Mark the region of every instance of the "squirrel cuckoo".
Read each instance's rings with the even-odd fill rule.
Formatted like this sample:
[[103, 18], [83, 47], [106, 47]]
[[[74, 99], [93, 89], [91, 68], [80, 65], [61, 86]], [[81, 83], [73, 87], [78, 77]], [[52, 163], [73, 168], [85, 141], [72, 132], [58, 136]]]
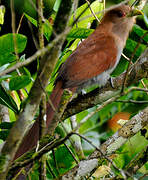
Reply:
[[[100, 86], [105, 85], [111, 74], [116, 67], [119, 61], [124, 47], [130, 31], [131, 30], [135, 20], [134, 16], [139, 14], [139, 11], [132, 10], [130, 6], [126, 4], [122, 4], [108, 10], [105, 14], [96, 30], [76, 48], [76, 49], [61, 66], [59, 70], [58, 75], [55, 82], [55, 86], [50, 98], [55, 108], [57, 109], [64, 89], [67, 88], [73, 91], [73, 89], [82, 88], [94, 84], [99, 84]], [[38, 133], [39, 129], [38, 121], [36, 121], [28, 133], [18, 151], [15, 158], [17, 158], [28, 150], [35, 146], [39, 137]], [[52, 107], [48, 103], [47, 108], [47, 129], [50, 125], [50, 123], [53, 118], [54, 114]]]

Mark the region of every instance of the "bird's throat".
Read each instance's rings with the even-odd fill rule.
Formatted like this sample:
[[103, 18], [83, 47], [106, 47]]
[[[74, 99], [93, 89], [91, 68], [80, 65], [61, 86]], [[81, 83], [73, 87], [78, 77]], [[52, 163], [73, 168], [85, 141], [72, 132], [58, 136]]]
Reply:
[[119, 23], [118, 22], [113, 25], [112, 28], [112, 32], [119, 37], [122, 42], [123, 40], [123, 47], [124, 47], [130, 31], [131, 31], [132, 28], [134, 24], [135, 19], [133, 18], [132, 17], [129, 21], [129, 18], [127, 22], [127, 19], [125, 19]]

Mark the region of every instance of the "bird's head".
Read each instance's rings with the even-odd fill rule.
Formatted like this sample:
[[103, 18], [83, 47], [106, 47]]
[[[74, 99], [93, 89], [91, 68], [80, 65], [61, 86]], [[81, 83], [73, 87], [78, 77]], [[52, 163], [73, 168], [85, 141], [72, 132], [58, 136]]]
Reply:
[[119, 23], [125, 21], [125, 20], [134, 19], [135, 16], [143, 14], [142, 13], [142, 12], [136, 9], [134, 9], [127, 4], [122, 4], [117, 6], [116, 6], [107, 10], [102, 21], [109, 21], [113, 23]]
[[129, 33], [131, 30], [135, 21], [136, 14], [137, 15], [142, 14], [142, 12], [138, 10], [134, 9], [127, 4], [122, 4], [115, 6], [111, 8], [106, 11], [104, 17], [102, 19], [101, 24], [100, 24], [103, 30], [104, 31], [108, 32], [110, 31], [112, 32], [119, 37], [122, 41], [124, 46]]

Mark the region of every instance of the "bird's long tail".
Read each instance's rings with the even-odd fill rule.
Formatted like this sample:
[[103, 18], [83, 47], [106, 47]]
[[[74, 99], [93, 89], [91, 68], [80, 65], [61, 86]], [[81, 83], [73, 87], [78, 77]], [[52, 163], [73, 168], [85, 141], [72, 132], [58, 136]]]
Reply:
[[62, 82], [63, 81], [58, 81], [55, 87], [50, 96], [50, 99], [52, 103], [53, 107], [52, 107], [50, 103], [48, 101], [47, 108], [47, 114], [46, 127], [48, 128], [50, 125], [52, 119], [53, 119], [55, 112], [53, 108], [55, 108], [55, 110], [57, 110], [60, 103], [61, 97], [63, 93]]
[[[28, 133], [24, 138], [21, 144], [19, 149], [18, 150], [14, 159], [16, 159], [22, 155], [26, 152], [34, 147], [37, 143], [39, 139], [39, 118], [38, 118], [31, 128]], [[62, 93], [63, 95], [62, 81], [58, 81], [50, 96], [50, 99], [55, 109], [57, 110], [61, 99]], [[47, 106], [47, 112], [46, 127], [47, 129], [50, 125], [51, 121], [53, 118], [55, 113], [52, 106], [51, 106], [48, 101]]]

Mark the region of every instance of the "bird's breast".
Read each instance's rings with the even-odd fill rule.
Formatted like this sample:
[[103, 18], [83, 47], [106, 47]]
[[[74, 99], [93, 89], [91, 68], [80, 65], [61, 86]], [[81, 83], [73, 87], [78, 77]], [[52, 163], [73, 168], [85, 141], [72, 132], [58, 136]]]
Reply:
[[114, 70], [117, 66], [120, 60], [122, 52], [122, 49], [120, 48], [118, 48], [118, 51], [115, 63], [114, 65], [105, 71], [98, 75], [92, 78], [87, 80], [87, 81], [83, 83], [79, 86], [79, 90], [93, 85], [99, 85], [99, 87], [101, 87], [105, 85], [110, 77], [110, 75]]

